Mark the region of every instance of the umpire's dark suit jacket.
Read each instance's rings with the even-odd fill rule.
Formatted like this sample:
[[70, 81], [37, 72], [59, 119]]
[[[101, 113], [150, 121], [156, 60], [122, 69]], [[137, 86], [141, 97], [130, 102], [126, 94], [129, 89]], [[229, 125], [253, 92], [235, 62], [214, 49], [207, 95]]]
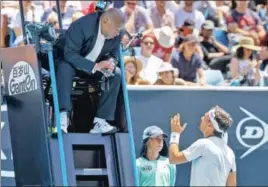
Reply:
[[102, 13], [97, 12], [85, 16], [79, 19], [72, 23], [68, 29], [59, 39], [56, 45], [58, 49], [60, 49], [61, 56], [61, 60], [67, 61], [69, 63], [76, 69], [88, 72], [91, 72], [93, 68], [95, 63], [99, 62], [102, 60], [109, 59], [106, 57], [112, 57], [116, 59], [118, 58], [120, 42], [123, 34], [124, 30], [121, 30], [119, 35], [112, 39], [106, 40], [100, 54], [95, 62], [93, 62], [84, 58], [93, 48], [95, 44], [97, 39], [100, 22], [100, 18]]

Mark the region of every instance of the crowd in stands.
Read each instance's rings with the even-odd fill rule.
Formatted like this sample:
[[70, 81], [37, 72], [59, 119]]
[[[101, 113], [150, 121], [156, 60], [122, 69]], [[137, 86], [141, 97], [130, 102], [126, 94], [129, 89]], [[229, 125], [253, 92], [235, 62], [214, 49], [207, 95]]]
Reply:
[[[125, 15], [126, 21], [125, 29], [132, 34], [139, 32], [143, 33], [142, 38], [134, 40], [128, 49], [123, 52], [127, 83], [131, 85], [169, 85], [192, 86], [268, 86], [268, 80], [268, 0], [249, 1], [227, 0], [210, 1], [206, 0], [200, 1], [189, 0], [185, 1], [138, 1], [126, 0], [124, 1], [115, 1], [110, 7], [120, 8]], [[4, 1], [1, 5], [1, 34], [1, 47], [11, 47], [21, 45], [22, 41], [21, 21], [18, 1]], [[23, 4], [25, 21], [46, 22], [52, 23], [57, 30], [59, 28], [58, 17], [55, 1], [34, 1], [24, 0]], [[62, 16], [63, 29], [67, 29], [71, 23], [80, 18], [95, 11], [96, 1], [73, 1], [59, 0]], [[126, 34], [122, 39], [123, 46], [129, 42], [129, 38]], [[93, 24], [89, 22], [89, 28]]]

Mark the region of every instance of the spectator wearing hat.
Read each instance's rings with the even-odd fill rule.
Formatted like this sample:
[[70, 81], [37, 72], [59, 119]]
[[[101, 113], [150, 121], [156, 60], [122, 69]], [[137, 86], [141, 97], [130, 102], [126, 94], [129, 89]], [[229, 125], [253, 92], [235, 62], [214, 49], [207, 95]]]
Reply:
[[126, 77], [127, 84], [132, 85], [146, 85], [150, 84], [149, 81], [143, 80], [139, 75], [142, 69], [142, 64], [140, 60], [132, 56], [125, 56], [124, 58], [124, 62]]
[[187, 85], [186, 81], [182, 80], [184, 79], [177, 78], [179, 73], [178, 69], [174, 68], [173, 68], [171, 64], [167, 62], [164, 62], [158, 71], [158, 80], [156, 81], [154, 85]]
[[257, 86], [260, 80], [260, 72], [259, 67], [260, 69], [260, 64], [257, 60], [255, 55], [254, 52], [259, 51], [262, 49], [254, 44], [254, 40], [248, 37], [244, 37], [240, 40], [239, 45], [235, 46], [236, 50], [236, 54], [232, 59], [230, 64], [230, 68], [231, 76], [234, 79], [240, 76], [245, 78], [246, 80], [245, 84], [248, 86]]
[[[178, 30], [179, 35], [178, 36], [176, 39], [175, 46], [177, 49], [181, 49], [179, 47], [183, 41], [185, 37], [190, 36], [188, 35], [193, 35], [197, 36], [199, 35], [199, 31], [195, 28], [195, 24], [193, 20], [187, 19], [184, 23], [182, 27]], [[198, 53], [202, 60], [204, 57], [204, 55], [202, 49], [200, 45], [197, 45], [196, 49], [196, 53]]]
[[153, 52], [154, 55], [160, 58], [164, 61], [170, 61], [171, 56], [175, 43], [175, 36], [173, 30], [168, 26], [163, 26], [163, 27], [156, 29], [155, 28], [151, 36], [154, 36], [154, 43], [155, 41]]
[[209, 20], [207, 20], [202, 26], [201, 34], [203, 38], [203, 40], [201, 43], [202, 50], [204, 54], [204, 60], [210, 68], [220, 70], [223, 72], [226, 72], [226, 68], [230, 61], [232, 57], [232, 56], [227, 54], [229, 54], [229, 49], [225, 46], [216, 40], [214, 36], [213, 37], [213, 32], [215, 27], [213, 22]]
[[149, 126], [144, 130], [142, 138], [143, 139], [142, 143], [143, 143], [139, 158], [137, 158], [136, 163], [139, 181], [139, 186], [174, 186], [176, 178], [176, 166], [169, 163], [167, 142], [165, 142], [165, 138], [167, 138], [167, 134], [163, 132], [163, 130], [157, 126]]
[[141, 60], [143, 67], [142, 71], [140, 73], [141, 78], [142, 78], [149, 81], [151, 83], [149, 84], [154, 84], [157, 79], [157, 72], [162, 64], [163, 62], [163, 60], [153, 54], [153, 50], [155, 46], [155, 40], [153, 35], [144, 35], [141, 41], [141, 55], [137, 57], [137, 58]]
[[176, 40], [176, 47], [179, 47], [183, 40], [183, 38], [189, 35], [191, 35], [195, 33], [193, 32], [197, 29], [195, 29], [195, 25], [194, 21], [193, 21], [189, 19], [187, 19], [182, 26], [178, 31], [178, 36]]
[[197, 37], [193, 35], [188, 35], [190, 36], [185, 37], [182, 44], [180, 46], [180, 50], [173, 53], [171, 62], [173, 66], [173, 67], [178, 69], [180, 73], [179, 73], [178, 77], [188, 82], [195, 82], [196, 80], [196, 75], [198, 74], [200, 84], [203, 85], [205, 84], [203, 64], [204, 64], [203, 60], [200, 57], [196, 52], [196, 49], [200, 41], [201, 40]]

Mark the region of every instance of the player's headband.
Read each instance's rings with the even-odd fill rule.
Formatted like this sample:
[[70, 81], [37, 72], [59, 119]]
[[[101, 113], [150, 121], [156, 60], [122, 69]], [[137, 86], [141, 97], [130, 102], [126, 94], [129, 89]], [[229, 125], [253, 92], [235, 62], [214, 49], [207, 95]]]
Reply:
[[211, 109], [208, 113], [209, 113], [209, 117], [211, 122], [212, 122], [213, 126], [217, 132], [224, 133], [224, 130], [220, 129], [219, 125], [217, 121], [215, 119], [216, 114], [215, 113], [215, 109]]

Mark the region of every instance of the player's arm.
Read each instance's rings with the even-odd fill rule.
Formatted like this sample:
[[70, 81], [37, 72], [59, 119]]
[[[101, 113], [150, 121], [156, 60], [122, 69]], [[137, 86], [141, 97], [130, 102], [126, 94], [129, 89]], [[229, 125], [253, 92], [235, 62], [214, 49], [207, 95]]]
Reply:
[[237, 186], [236, 179], [236, 172], [231, 171], [228, 176], [227, 182], [226, 186]]
[[198, 140], [195, 142], [188, 148], [182, 151], [180, 151], [179, 147], [179, 143], [180, 135], [184, 130], [186, 126], [186, 124], [185, 123], [182, 127], [180, 123], [180, 118], [179, 114], [178, 114], [171, 118], [171, 132], [169, 150], [169, 155], [170, 163], [175, 164], [179, 164], [192, 161], [202, 156], [205, 146], [204, 140], [202, 139]]
[[187, 160], [183, 153], [179, 151], [179, 145], [175, 144], [176, 143], [171, 143], [169, 147], [169, 155], [170, 163], [173, 164], [179, 164], [187, 162]]

